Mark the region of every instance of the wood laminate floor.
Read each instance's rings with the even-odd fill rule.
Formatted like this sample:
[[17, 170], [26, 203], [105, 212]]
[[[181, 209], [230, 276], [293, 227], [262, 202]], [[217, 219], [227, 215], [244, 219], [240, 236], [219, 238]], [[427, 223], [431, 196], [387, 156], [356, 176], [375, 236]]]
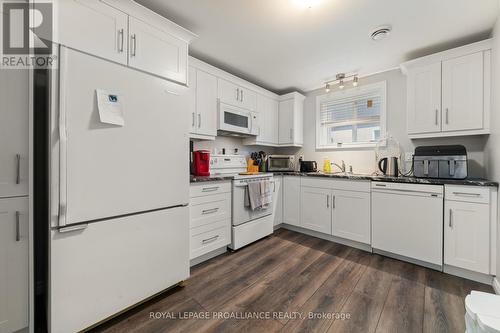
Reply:
[[463, 279], [407, 263], [366, 252], [287, 230], [280, 229], [271, 236], [234, 253], [228, 253], [194, 267], [185, 288], [178, 287], [94, 329], [97, 332], [288, 332], [464, 332], [464, 298], [472, 290], [494, 292], [490, 286]]

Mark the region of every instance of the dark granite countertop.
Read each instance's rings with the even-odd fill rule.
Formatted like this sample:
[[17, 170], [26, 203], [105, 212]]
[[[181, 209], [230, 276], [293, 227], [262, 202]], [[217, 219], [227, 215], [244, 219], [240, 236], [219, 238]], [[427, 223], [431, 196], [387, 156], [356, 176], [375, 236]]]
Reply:
[[[446, 185], [444, 184], [453, 185], [486, 186], [496, 187], [500, 186], [498, 182], [490, 181], [485, 179], [471, 178], [463, 180], [445, 179], [418, 178], [414, 177], [393, 177], [376, 175], [336, 173], [327, 174], [320, 172], [311, 173], [291, 172], [274, 172], [274, 175], [300, 176], [305, 177], [320, 177], [340, 179], [359, 180], [366, 180], [386, 182], [407, 183], [423, 184]], [[190, 182], [193, 183], [213, 181], [228, 181], [233, 179], [233, 176], [229, 176], [213, 175], [215, 176], [201, 177], [191, 176]]]
[[191, 175], [190, 178], [190, 183], [210, 182], [219, 181], [231, 181], [233, 178], [233, 176], [216, 175], [210, 176], [195, 176]]
[[453, 185], [487, 186], [496, 187], [500, 186], [498, 182], [490, 181], [485, 179], [475, 178], [470, 178], [462, 180], [452, 179], [437, 179], [427, 178], [405, 177], [395, 177], [376, 175], [360, 174], [338, 173], [327, 174], [320, 172], [311, 173], [289, 172], [273, 173], [277, 175], [302, 176], [311, 177], [321, 177], [356, 180], [366, 180], [386, 182], [407, 183], [423, 184], [446, 185], [444, 184]]

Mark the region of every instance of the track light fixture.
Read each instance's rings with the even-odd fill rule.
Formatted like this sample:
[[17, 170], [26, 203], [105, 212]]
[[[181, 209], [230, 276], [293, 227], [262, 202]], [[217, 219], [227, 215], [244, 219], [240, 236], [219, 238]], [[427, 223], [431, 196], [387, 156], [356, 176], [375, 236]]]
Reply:
[[331, 91], [331, 83], [338, 84], [338, 88], [340, 89], [344, 89], [345, 87], [345, 80], [348, 79], [352, 78], [352, 83], [353, 87], [357, 87], [359, 84], [359, 78], [357, 74], [347, 75], [344, 73], [340, 73], [336, 75], [336, 79], [333, 81], [329, 81], [325, 83], [325, 92], [328, 93]]

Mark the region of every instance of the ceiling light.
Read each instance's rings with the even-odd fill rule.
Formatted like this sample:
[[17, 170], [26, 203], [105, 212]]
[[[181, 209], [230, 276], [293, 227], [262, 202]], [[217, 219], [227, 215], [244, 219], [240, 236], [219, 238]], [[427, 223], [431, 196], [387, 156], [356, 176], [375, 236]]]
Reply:
[[339, 81], [339, 88], [342, 89], [345, 87], [344, 82], [345, 77], [346, 77], [344, 73], [340, 73], [336, 75], [336, 79]]
[[375, 28], [370, 34], [370, 36], [372, 40], [377, 41], [387, 38], [390, 33], [392, 29], [393, 28], [389, 25], [385, 25]]
[[329, 93], [331, 89], [331, 88], [329, 83], [326, 83], [325, 88], [326, 93]]
[[296, 4], [301, 7], [304, 8], [311, 8], [319, 4], [321, 0], [295, 0]]
[[354, 76], [353, 79], [353, 86], [356, 87], [358, 86], [359, 82], [358, 76]]

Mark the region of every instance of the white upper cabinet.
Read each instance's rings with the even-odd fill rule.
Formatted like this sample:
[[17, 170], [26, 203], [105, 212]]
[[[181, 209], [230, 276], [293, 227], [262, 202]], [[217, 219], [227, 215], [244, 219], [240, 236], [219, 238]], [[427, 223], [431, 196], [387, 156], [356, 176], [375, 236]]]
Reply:
[[65, 0], [55, 2], [55, 17], [53, 41], [66, 46], [138, 69], [181, 84], [186, 85], [188, 73], [188, 47], [191, 40], [197, 36], [131, 0]]
[[245, 139], [244, 144], [262, 145], [267, 146], [278, 146], [278, 122], [279, 102], [275, 99], [259, 94], [257, 97], [257, 110], [259, 118], [259, 130], [256, 138]]
[[279, 145], [288, 146], [302, 146], [303, 142], [303, 105], [305, 97], [298, 93], [295, 92], [282, 96], [279, 105]]
[[218, 83], [218, 96], [221, 102], [231, 105], [243, 108], [247, 110], [255, 111], [257, 107], [257, 94], [250, 90], [242, 87], [232, 82], [219, 78]]
[[0, 70], [0, 99], [1, 103], [0, 110], [0, 198], [5, 197], [24, 196], [28, 195], [28, 180], [29, 176], [28, 171], [29, 151], [28, 137], [29, 139], [29, 103], [26, 93], [29, 84], [28, 71], [18, 70]]
[[480, 52], [469, 55], [444, 61], [442, 66], [442, 97], [444, 114], [443, 121], [443, 131], [478, 130], [483, 129], [483, 105], [484, 101], [483, 74], [483, 53]]
[[168, 32], [148, 24], [131, 16], [129, 19], [129, 66], [181, 83], [186, 83], [187, 78], [188, 44], [172, 35]]
[[189, 99], [189, 131], [191, 138], [210, 140], [214, 140], [217, 134], [217, 77], [197, 68], [189, 66], [189, 91], [186, 97]]
[[197, 117], [196, 121], [197, 125], [196, 133], [202, 135], [213, 136], [217, 136], [217, 79], [215, 76], [200, 70], [197, 70], [196, 79], [196, 109]]
[[471, 135], [489, 134], [491, 83], [491, 40], [486, 40], [407, 62], [401, 65], [403, 71], [407, 76], [407, 129], [410, 138], [422, 138]]
[[412, 134], [440, 132], [441, 128], [441, 63], [435, 63], [429, 65], [420, 67], [413, 69], [408, 72], [407, 106], [407, 117], [408, 133]]
[[56, 27], [54, 39], [57, 43], [123, 64], [127, 65], [128, 15], [98, 0], [65, 0], [55, 2], [55, 11], [57, 14]]

